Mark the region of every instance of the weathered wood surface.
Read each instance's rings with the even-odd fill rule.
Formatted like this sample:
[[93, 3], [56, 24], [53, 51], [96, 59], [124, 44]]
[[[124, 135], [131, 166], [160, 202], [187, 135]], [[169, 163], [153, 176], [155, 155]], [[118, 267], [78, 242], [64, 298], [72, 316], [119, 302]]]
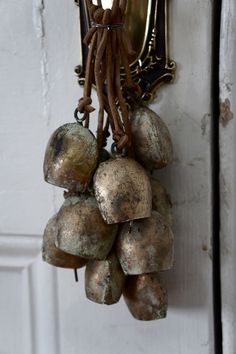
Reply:
[[[175, 83], [162, 88], [152, 108], [167, 122], [173, 137], [175, 156], [173, 165], [157, 174], [169, 190], [174, 203], [175, 269], [162, 277], [169, 290], [169, 312], [166, 320], [147, 323], [135, 321], [130, 315], [123, 301], [109, 308], [86, 301], [83, 284], [83, 271], [78, 285], [73, 281], [73, 273], [63, 270], [54, 272], [50, 266], [44, 265], [36, 256], [40, 251], [37, 234], [41, 234], [47, 221], [59, 206], [62, 199], [61, 192], [43, 182], [42, 166], [44, 150], [49, 135], [60, 124], [73, 120], [74, 107], [82, 92], [77, 86], [72, 70], [79, 60], [78, 27], [75, 8], [72, 1], [43, 0], [23, 1], [0, 2], [0, 11], [3, 15], [0, 24], [1, 78], [0, 95], [1, 99], [0, 146], [1, 177], [0, 232], [5, 251], [0, 253], [0, 278], [5, 290], [0, 293], [0, 344], [0, 354], [73, 354], [77, 353], [96, 354], [141, 353], [154, 354], [213, 354], [212, 322], [211, 204], [210, 105], [210, 76], [211, 18], [212, 2], [208, 0], [187, 0], [171, 1], [171, 53], [178, 66]], [[24, 252], [29, 237], [34, 246], [32, 251]], [[12, 340], [13, 333], [10, 329], [10, 323], [14, 324], [13, 329], [17, 336]]]
[[236, 220], [235, 216], [236, 210], [236, 163], [235, 159], [236, 143], [236, 125], [235, 121], [236, 103], [236, 72], [235, 68], [236, 58], [236, 4], [234, 0], [223, 0], [222, 9], [220, 47], [220, 105], [221, 111], [219, 124], [220, 132], [220, 189], [221, 211], [221, 271], [222, 293], [222, 313], [223, 335], [223, 354], [236, 354], [236, 339], [235, 335], [236, 327], [236, 257], [236, 240], [235, 236], [236, 226]]

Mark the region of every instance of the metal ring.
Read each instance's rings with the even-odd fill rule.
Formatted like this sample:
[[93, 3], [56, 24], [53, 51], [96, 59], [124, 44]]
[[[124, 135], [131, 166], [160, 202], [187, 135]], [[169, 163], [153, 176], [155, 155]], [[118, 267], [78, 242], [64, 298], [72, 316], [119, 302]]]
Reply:
[[117, 152], [116, 143], [112, 143], [111, 147], [111, 151], [112, 155], [115, 155]]
[[82, 125], [83, 121], [85, 121], [88, 115], [88, 114], [86, 111], [81, 118], [78, 117], [78, 113], [80, 113], [77, 107], [74, 112], [74, 117], [77, 122], [78, 123]]
[[109, 24], [101, 24], [93, 22], [92, 23], [92, 27], [103, 29], [107, 29], [110, 30], [114, 29], [123, 28], [124, 26], [124, 24], [123, 23]]
[[121, 156], [124, 157], [128, 156], [127, 155], [127, 150], [124, 146], [124, 148], [122, 148]]
[[[116, 143], [113, 143], [111, 146], [111, 151], [112, 155], [114, 155], [118, 154], [117, 152], [117, 148]], [[124, 147], [119, 155], [123, 156], [121, 157], [126, 157], [127, 155], [127, 149]]]

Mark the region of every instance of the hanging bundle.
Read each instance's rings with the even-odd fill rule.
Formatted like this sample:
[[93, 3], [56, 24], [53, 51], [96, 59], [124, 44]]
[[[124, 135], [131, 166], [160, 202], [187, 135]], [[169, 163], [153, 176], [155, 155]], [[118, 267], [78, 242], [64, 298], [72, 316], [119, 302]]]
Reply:
[[[173, 263], [173, 235], [171, 229], [172, 219], [170, 198], [159, 182], [149, 178], [148, 171], [166, 166], [172, 160], [172, 145], [169, 132], [163, 121], [152, 111], [141, 104], [139, 98], [131, 108], [127, 103], [126, 92], [134, 93], [133, 97], [140, 97], [140, 89], [131, 76], [129, 62], [134, 53], [124, 27], [125, 12], [127, 0], [114, 0], [111, 9], [103, 9], [101, 1], [95, 6], [91, 0], [87, 0], [91, 23], [91, 27], [83, 41], [89, 46], [83, 95], [79, 100], [74, 115], [77, 123], [68, 123], [57, 129], [52, 135], [47, 146], [44, 163], [44, 174], [46, 182], [68, 189], [64, 194], [66, 199], [58, 212], [47, 224], [43, 240], [43, 260], [56, 266], [70, 268], [79, 268], [86, 265], [85, 280], [86, 295], [90, 300], [98, 303], [111, 304], [116, 303], [123, 294], [128, 307], [135, 318], [142, 320], [151, 320], [166, 317], [167, 295], [161, 284], [157, 273], [171, 268]], [[96, 138], [90, 130], [91, 113], [95, 111], [91, 97], [93, 83], [95, 83], [99, 106], [98, 110]], [[113, 138], [112, 157], [105, 149], [110, 130]]]
[[[98, 148], [100, 149], [106, 145], [106, 139], [108, 135], [108, 127], [111, 127], [114, 144], [118, 153], [125, 150], [129, 156], [133, 156], [133, 152], [128, 108], [122, 92], [120, 67], [123, 65], [125, 72], [125, 80], [124, 85], [132, 91], [140, 89], [133, 81], [130, 72], [129, 63], [129, 59], [134, 54], [124, 28], [124, 17], [127, 0], [114, 0], [113, 5], [111, 9], [103, 9], [101, 3], [97, 6], [93, 4], [92, 0], [87, 0], [87, 4], [89, 11], [92, 26], [85, 37], [84, 41], [89, 47], [86, 69], [86, 73], [83, 98], [80, 99], [75, 115], [79, 112], [84, 114], [85, 125], [89, 128], [89, 115], [94, 109], [91, 105], [91, 91], [92, 83], [95, 82], [99, 104], [97, 131], [97, 136]], [[104, 123], [105, 114], [108, 117]]]

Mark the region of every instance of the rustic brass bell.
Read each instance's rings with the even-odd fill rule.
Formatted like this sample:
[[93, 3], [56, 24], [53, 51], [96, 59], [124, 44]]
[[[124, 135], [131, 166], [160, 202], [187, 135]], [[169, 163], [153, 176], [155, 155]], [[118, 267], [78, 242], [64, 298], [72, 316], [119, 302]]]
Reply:
[[57, 221], [58, 223], [58, 234], [57, 239], [59, 248], [66, 252], [85, 258], [94, 259], [104, 259], [109, 253], [111, 249], [117, 233], [117, 225], [107, 225], [103, 219], [98, 208], [96, 200], [94, 197], [85, 194], [78, 197], [71, 197], [67, 198], [58, 213]]
[[168, 224], [170, 226], [174, 225], [173, 224], [172, 203], [170, 197], [165, 188], [159, 181], [152, 179], [150, 179], [152, 190], [152, 209], [160, 213]]
[[134, 275], [169, 270], [173, 264], [173, 234], [170, 228], [166, 223], [161, 215], [157, 211], [152, 211], [151, 217], [149, 218], [133, 221], [132, 225], [125, 223], [121, 228], [117, 239], [116, 250], [122, 269], [126, 275]]
[[100, 164], [94, 176], [94, 184], [95, 196], [97, 200], [100, 211], [105, 221], [109, 224], [120, 223], [131, 220], [149, 217], [151, 212], [151, 187], [149, 179], [143, 167], [131, 158], [118, 156]]
[[139, 320], [148, 321], [153, 320], [162, 319], [166, 317], [167, 309], [167, 292], [162, 286], [160, 282], [157, 274], [153, 273], [154, 274], [147, 274], [127, 277], [123, 293], [125, 301], [133, 317]]
[[163, 168], [171, 162], [173, 158], [173, 148], [171, 138], [169, 131], [167, 127], [161, 118], [153, 111], [147, 107], [140, 107], [131, 112], [130, 118], [133, 143], [137, 160], [146, 168], [150, 170]]
[[42, 252], [42, 256], [43, 260], [51, 265], [58, 267], [67, 268], [80, 268], [84, 266], [87, 262], [87, 260], [67, 253], [63, 251], [56, 247], [55, 243], [57, 238], [58, 229], [57, 224], [57, 215], [56, 215], [50, 219], [47, 224], [44, 232], [43, 239]]
[[57, 186], [77, 191], [83, 191], [87, 188], [98, 163], [98, 152], [96, 139], [88, 129], [77, 123], [67, 123], [57, 129], [50, 138], [47, 146], [44, 161], [44, 177], [47, 182]]
[[[110, 159], [111, 157], [110, 153], [106, 150], [107, 149], [102, 148], [99, 155], [99, 164]], [[93, 196], [94, 194], [94, 190], [93, 181], [92, 179], [88, 188], [88, 190]]]
[[106, 260], [98, 261], [94, 260], [89, 262], [86, 267], [85, 276], [85, 285], [86, 295], [88, 299], [92, 301], [97, 303], [110, 305], [118, 302], [122, 294], [123, 289], [125, 281], [125, 276], [121, 268], [118, 260], [115, 254], [113, 252]]

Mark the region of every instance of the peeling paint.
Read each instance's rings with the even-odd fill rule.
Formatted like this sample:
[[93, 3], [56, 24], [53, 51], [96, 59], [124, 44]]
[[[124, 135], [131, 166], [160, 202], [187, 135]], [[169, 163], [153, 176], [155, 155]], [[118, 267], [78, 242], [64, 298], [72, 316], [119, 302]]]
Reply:
[[224, 213], [230, 214], [230, 209], [229, 197], [232, 192], [229, 190], [228, 189], [229, 186], [225, 179], [225, 177], [223, 173], [221, 171], [220, 175], [220, 179], [221, 193], [221, 204], [224, 211]]
[[209, 125], [210, 118], [210, 114], [208, 113], [206, 113], [203, 117], [201, 121], [201, 126], [202, 134], [203, 138], [206, 134], [208, 125]]
[[205, 159], [202, 157], [196, 157], [194, 158], [188, 162], [187, 163], [188, 166], [195, 166], [197, 163], [202, 162], [200, 163], [205, 163]]
[[208, 246], [206, 244], [202, 244], [202, 251], [206, 252], [207, 250], [208, 252]]
[[219, 119], [222, 126], [225, 127], [228, 125], [229, 121], [233, 119], [234, 116], [232, 111], [230, 109], [231, 104], [229, 99], [227, 97], [224, 101], [220, 100], [220, 115]]
[[201, 248], [204, 253], [206, 253], [206, 254], [209, 258], [212, 262], [212, 249], [211, 247], [207, 247], [209, 246], [205, 243], [203, 243]]
[[231, 93], [233, 85], [233, 83], [231, 82], [227, 82], [229, 83], [225, 83], [226, 90], [230, 93]]
[[208, 256], [211, 261], [213, 260], [212, 255], [212, 249], [210, 248], [208, 252]]
[[172, 161], [172, 164], [176, 163], [174, 164], [180, 164], [181, 160], [177, 157], [174, 157]]
[[47, 126], [49, 127], [51, 114], [50, 113], [50, 104], [49, 95], [50, 87], [48, 75], [49, 75], [48, 68], [48, 59], [46, 46], [45, 39], [45, 0], [33, 0], [33, 23], [36, 35], [36, 37], [40, 40], [41, 54], [41, 74], [42, 88], [43, 110], [43, 114], [45, 118]]
[[44, 15], [45, 7], [44, 0], [33, 0], [33, 22], [35, 31], [37, 38], [41, 38], [45, 37]]
[[189, 198], [185, 198], [181, 199], [180, 198], [177, 200], [173, 200], [172, 204], [174, 205], [172, 206], [187, 206], [199, 204], [203, 199], [204, 197], [204, 190], [205, 188], [203, 184], [199, 185], [199, 190], [194, 193], [193, 195], [189, 196]]

